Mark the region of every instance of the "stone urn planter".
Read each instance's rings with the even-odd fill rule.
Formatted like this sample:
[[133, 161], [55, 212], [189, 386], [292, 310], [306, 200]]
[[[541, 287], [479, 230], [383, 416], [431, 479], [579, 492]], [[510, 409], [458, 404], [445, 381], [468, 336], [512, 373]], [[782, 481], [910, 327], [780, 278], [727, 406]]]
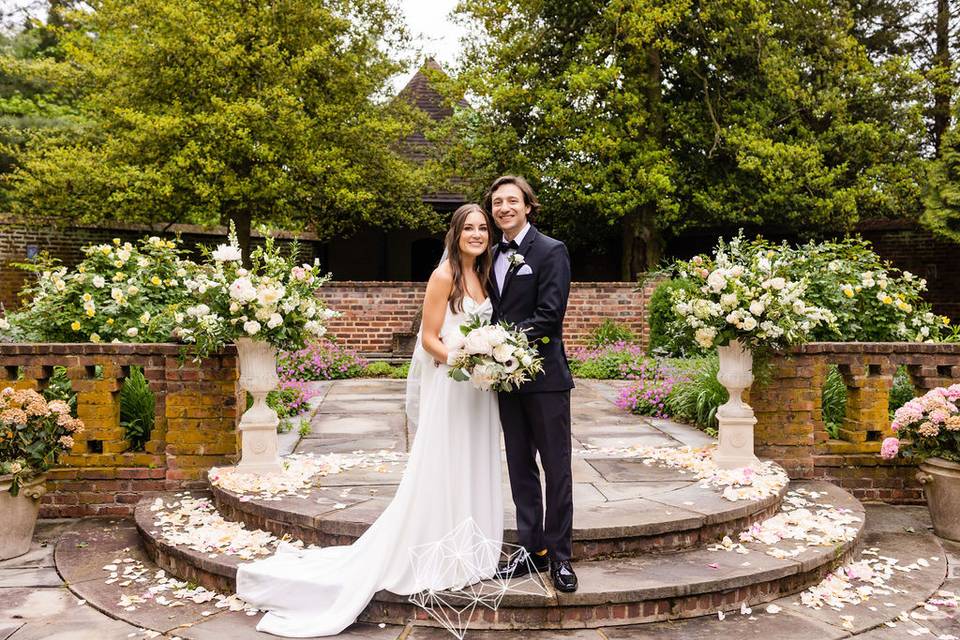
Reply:
[[719, 445], [714, 459], [720, 468], [729, 469], [750, 466], [760, 462], [754, 453], [754, 427], [757, 421], [751, 406], [742, 400], [742, 393], [752, 385], [754, 379], [752, 371], [753, 353], [737, 340], [732, 340], [727, 346], [718, 346], [719, 366], [717, 380], [728, 390], [729, 400], [719, 407], [716, 414], [719, 426]]
[[917, 479], [923, 486], [935, 533], [942, 538], [954, 541], [960, 541], [960, 465], [937, 457], [931, 457], [922, 462], [916, 475]]
[[0, 475], [0, 526], [0, 561], [22, 555], [29, 551], [40, 507], [40, 500], [46, 491], [45, 486], [46, 474], [39, 474], [21, 485], [17, 496], [12, 496], [9, 492], [13, 476], [9, 475]]
[[280, 384], [276, 369], [277, 365], [276, 348], [264, 341], [247, 338], [238, 338], [236, 342], [240, 371], [239, 383], [241, 387], [253, 396], [253, 405], [242, 415], [239, 427], [242, 442], [241, 459], [237, 466], [237, 472], [262, 474], [277, 473], [282, 471], [278, 450], [277, 428], [279, 421], [277, 413], [266, 404], [266, 395]]

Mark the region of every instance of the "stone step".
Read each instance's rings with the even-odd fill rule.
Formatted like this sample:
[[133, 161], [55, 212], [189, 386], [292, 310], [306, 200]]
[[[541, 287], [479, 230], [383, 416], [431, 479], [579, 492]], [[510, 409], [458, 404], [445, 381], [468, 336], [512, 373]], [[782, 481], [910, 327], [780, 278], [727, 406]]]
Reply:
[[[668, 553], [648, 553], [631, 557], [576, 561], [581, 587], [575, 594], [557, 593], [548, 587], [546, 596], [507, 592], [496, 611], [479, 607], [472, 628], [528, 628], [533, 629], [599, 627], [688, 618], [723, 611], [738, 610], [743, 603], [752, 606], [797, 592], [819, 581], [827, 572], [854, 552], [856, 540], [836, 546], [807, 547], [799, 556], [779, 559], [765, 553], [772, 547], [747, 543], [750, 554], [694, 549]], [[226, 555], [209, 556], [185, 547], [168, 544], [157, 532], [148, 501], [138, 505], [135, 521], [150, 559], [172, 574], [222, 592], [232, 592], [239, 558]], [[362, 621], [402, 625], [412, 619], [428, 622], [426, 614], [403, 597], [381, 591], [361, 617]], [[863, 524], [863, 506], [848, 493], [826, 482], [809, 482], [798, 485], [824, 494], [832, 506], [847, 508], [859, 515], [858, 536]], [[780, 545], [791, 550], [797, 543]]]
[[[606, 482], [599, 476], [592, 482], [575, 482], [573, 556], [587, 560], [696, 548], [747, 528], [754, 522], [768, 517], [778, 510], [786, 487], [778, 494], [754, 500], [729, 501], [715, 488], [703, 488], [690, 476], [669, 468], [645, 465], [636, 459], [577, 460], [595, 474], [593, 467], [601, 468], [605, 475], [622, 481]], [[303, 497], [285, 497], [264, 500], [236, 494], [217, 486], [212, 486], [212, 496], [218, 511], [226, 519], [242, 522], [250, 528], [261, 529], [279, 536], [288, 535], [309, 544], [324, 546], [349, 544], [361, 535], [387, 507], [395, 489], [393, 484], [358, 484], [372, 479], [368, 475], [355, 478], [324, 477], [324, 487], [314, 487]], [[505, 500], [505, 542], [517, 543], [513, 505], [507, 493]], [[651, 478], [645, 481], [635, 481], [642, 477]], [[342, 489], [351, 490], [344, 496]]]

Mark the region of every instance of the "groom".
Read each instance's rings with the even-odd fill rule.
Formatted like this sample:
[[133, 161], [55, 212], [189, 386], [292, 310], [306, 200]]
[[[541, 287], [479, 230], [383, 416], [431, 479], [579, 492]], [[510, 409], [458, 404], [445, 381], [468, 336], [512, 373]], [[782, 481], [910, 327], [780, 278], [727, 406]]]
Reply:
[[[562, 327], [570, 288], [570, 266], [568, 252], [563, 243], [540, 233], [530, 222], [539, 211], [539, 203], [532, 189], [523, 177], [506, 175], [496, 179], [485, 194], [485, 205], [504, 235], [494, 254], [492, 298], [494, 306], [494, 323], [503, 320], [526, 332], [531, 341], [547, 336], [549, 343], [538, 346], [543, 359], [543, 373], [514, 392], [498, 394], [512, 494], [516, 509], [519, 541], [529, 553], [533, 564], [539, 572], [550, 568], [551, 579], [557, 591], [572, 592], [577, 589], [577, 577], [570, 563], [573, 513], [572, 492], [570, 392], [574, 385], [563, 348]], [[500, 568], [502, 576], [520, 576], [530, 571], [523, 557]], [[536, 457], [539, 453], [546, 482], [546, 519]]]

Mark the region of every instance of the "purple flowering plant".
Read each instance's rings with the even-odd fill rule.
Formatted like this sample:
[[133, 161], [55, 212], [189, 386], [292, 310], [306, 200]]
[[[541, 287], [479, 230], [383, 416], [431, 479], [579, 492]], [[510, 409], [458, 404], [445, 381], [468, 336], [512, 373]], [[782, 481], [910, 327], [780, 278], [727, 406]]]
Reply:
[[282, 381], [316, 381], [352, 378], [361, 376], [368, 362], [355, 351], [344, 347], [329, 339], [322, 338], [307, 344], [304, 348], [295, 351], [281, 352], [278, 357], [278, 375]]
[[656, 359], [648, 359], [637, 363], [625, 378], [636, 381], [622, 388], [615, 403], [619, 407], [635, 414], [666, 418], [670, 416], [668, 400], [678, 382], [686, 380], [686, 376], [664, 361]]

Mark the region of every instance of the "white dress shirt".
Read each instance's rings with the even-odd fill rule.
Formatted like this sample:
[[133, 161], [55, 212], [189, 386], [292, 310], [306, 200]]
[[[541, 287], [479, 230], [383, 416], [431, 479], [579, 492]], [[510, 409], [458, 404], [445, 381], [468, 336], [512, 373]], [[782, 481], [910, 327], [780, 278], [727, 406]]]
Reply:
[[[506, 274], [509, 269], [509, 257], [516, 253], [513, 249], [505, 252], [499, 252], [494, 263], [494, 272], [496, 283], [498, 288], [498, 292], [502, 292]], [[528, 221], [523, 229], [517, 235], [514, 240], [519, 246], [530, 228], [530, 224]]]

